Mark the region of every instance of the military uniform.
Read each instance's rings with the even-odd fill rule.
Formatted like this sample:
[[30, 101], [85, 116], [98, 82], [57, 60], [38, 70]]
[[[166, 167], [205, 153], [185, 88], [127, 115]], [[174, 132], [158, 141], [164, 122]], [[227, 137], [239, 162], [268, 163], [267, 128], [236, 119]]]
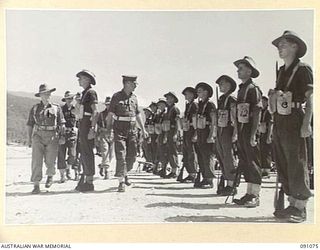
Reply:
[[203, 179], [202, 183], [207, 184], [209, 183], [213, 187], [212, 181], [214, 177], [214, 165], [215, 167], [214, 149], [213, 151], [214, 143], [212, 142], [207, 142], [210, 132], [210, 127], [213, 126], [211, 119], [211, 114], [216, 112], [216, 108], [213, 102], [208, 99], [203, 101], [199, 101], [198, 108], [198, 118], [204, 118], [205, 123], [203, 127], [202, 126], [197, 128], [197, 144], [199, 152], [198, 155], [198, 162], [200, 170], [202, 174]]
[[[183, 179], [183, 182], [190, 181], [194, 182], [197, 171], [196, 157], [196, 144], [194, 141], [196, 134], [196, 127], [194, 127], [193, 119], [196, 117], [198, 110], [198, 104], [195, 100], [186, 103], [184, 115], [182, 119], [183, 135], [183, 165], [186, 169], [189, 175], [187, 178]], [[187, 91], [193, 92], [195, 99], [197, 96], [194, 88], [187, 88], [182, 92], [183, 94]]]
[[101, 151], [101, 155], [102, 159], [101, 164], [99, 164], [100, 172], [101, 175], [103, 175], [103, 170], [104, 168], [105, 179], [109, 178], [108, 177], [108, 170], [110, 166], [111, 161], [113, 157], [114, 144], [113, 139], [113, 132], [111, 132], [111, 137], [107, 138], [106, 118], [110, 110], [106, 108], [105, 110], [99, 113], [97, 124], [98, 125], [97, 134], [97, 139], [98, 145]]
[[145, 158], [147, 162], [153, 162], [153, 153], [151, 134], [153, 135], [155, 133], [154, 128], [153, 119], [153, 115], [152, 111], [148, 108], [144, 109], [145, 113], [146, 111], [150, 112], [150, 116], [147, 118], [146, 119], [144, 124], [145, 128], [149, 135], [149, 137], [144, 139], [142, 145], [143, 149], [143, 153]]
[[260, 150], [261, 156], [260, 154], [261, 159], [262, 175], [262, 177], [269, 177], [268, 173], [270, 172], [272, 159], [271, 155], [272, 151], [272, 146], [271, 142], [268, 142], [268, 137], [269, 133], [272, 133], [272, 131], [269, 131], [271, 124], [273, 124], [273, 119], [270, 113], [267, 108], [266, 108], [262, 110], [261, 114], [261, 118], [259, 126], [259, 134]]
[[[180, 113], [179, 109], [175, 106], [175, 104], [170, 105], [170, 107], [167, 103], [167, 110], [165, 114], [164, 115], [162, 122], [162, 126], [165, 133], [164, 134], [164, 140], [167, 141], [164, 145], [166, 147], [167, 155], [167, 159], [164, 163], [163, 161], [163, 166], [165, 169], [168, 162], [169, 162], [172, 169], [171, 173], [168, 175], [162, 177], [167, 178], [173, 178], [177, 177], [176, 174], [179, 167], [178, 158], [177, 141], [178, 129], [177, 124], [177, 120], [179, 120]], [[174, 93], [170, 92], [163, 96], [173, 95], [175, 97], [176, 101], [177, 103], [178, 101]], [[176, 140], [173, 138], [176, 137]]]
[[89, 87], [82, 92], [80, 104], [81, 104], [83, 108], [83, 112], [81, 112], [80, 116], [79, 129], [80, 151], [80, 155], [81, 163], [83, 167], [83, 174], [86, 176], [95, 176], [95, 161], [93, 149], [94, 149], [94, 139], [88, 139], [89, 131], [91, 127], [91, 118], [93, 111], [91, 107], [92, 104], [98, 104], [98, 99], [96, 91]]
[[262, 94], [258, 86], [253, 83], [252, 78], [255, 78], [259, 76], [259, 71], [255, 68], [255, 64], [252, 58], [246, 56], [242, 59], [235, 61], [234, 65], [239, 68], [239, 65], [243, 64], [251, 69], [251, 78], [240, 84], [237, 99], [237, 121], [238, 143], [238, 151], [239, 161], [238, 166], [241, 170], [243, 172], [244, 178], [247, 184], [247, 193], [240, 199], [234, 199], [234, 202], [239, 205], [243, 205], [249, 207], [256, 207], [260, 205], [260, 200], [259, 196], [261, 189], [261, 170], [260, 149], [256, 139], [253, 143], [253, 141], [256, 137], [258, 127], [262, 106]]
[[287, 115], [282, 115], [277, 112], [274, 115], [274, 131], [273, 135], [275, 151], [275, 157], [276, 165], [280, 180], [285, 193], [289, 196], [289, 201], [291, 200], [293, 204], [297, 201], [305, 201], [312, 196], [309, 186], [309, 179], [307, 163], [307, 152], [306, 139], [300, 137], [300, 129], [302, 124], [304, 113], [302, 106], [306, 99], [305, 96], [306, 91], [313, 88], [313, 82], [312, 71], [310, 67], [304, 64], [299, 65], [300, 62], [297, 58], [287, 70], [282, 67], [281, 66], [276, 90], [285, 90], [285, 86], [293, 72], [293, 70], [297, 65], [298, 68], [287, 91], [292, 92], [292, 102], [295, 106], [292, 107], [291, 114]]
[[[307, 47], [305, 43], [298, 35], [291, 31], [285, 31], [283, 35], [271, 42], [280, 50], [285, 49], [293, 44], [297, 44], [297, 49], [294, 55], [290, 49], [287, 54], [295, 57], [292, 63], [286, 69], [284, 65], [279, 69], [275, 91], [272, 91], [269, 96], [270, 104], [270, 110], [274, 115], [274, 126], [273, 135], [275, 151], [275, 158], [278, 175], [284, 191], [288, 196], [289, 206], [283, 210], [275, 211], [274, 215], [279, 218], [285, 218], [292, 222], [302, 222], [306, 220], [306, 206], [308, 198], [312, 196], [309, 186], [308, 164], [306, 137], [310, 136], [309, 126], [311, 125], [312, 109], [312, 98], [313, 84], [313, 75], [311, 67], [301, 62], [299, 58], [303, 57], [307, 51]], [[306, 103], [306, 108], [304, 111], [302, 105]], [[308, 131], [305, 130], [306, 126], [308, 127]], [[280, 42], [282, 47], [280, 49]]]
[[[69, 169], [67, 165], [72, 165], [75, 163], [76, 155], [76, 148], [77, 132], [75, 116], [74, 112], [75, 108], [72, 104], [69, 108], [66, 103], [63, 107], [62, 105], [62, 111], [64, 115], [65, 121], [66, 119], [65, 128], [66, 126], [65, 132], [66, 130], [65, 137], [65, 143], [59, 145], [58, 162], [58, 169], [60, 170], [64, 170]], [[66, 161], [66, 153], [68, 153], [68, 157]]]
[[[261, 93], [257, 86], [252, 82], [252, 78], [244, 84], [240, 84], [239, 89], [237, 100], [238, 105], [239, 104], [245, 103], [249, 104], [249, 113], [238, 109], [238, 142], [239, 162], [239, 166], [242, 170], [244, 175], [245, 181], [249, 183], [261, 184], [261, 166], [259, 145], [252, 147], [250, 143], [251, 132], [252, 124], [252, 111], [254, 107], [261, 109], [262, 105], [261, 101], [262, 97]], [[239, 120], [239, 116], [244, 116], [249, 117], [248, 123], [243, 123]]]
[[217, 154], [220, 164], [223, 175], [223, 179], [227, 181], [227, 185], [223, 190], [218, 190], [218, 194], [224, 195], [228, 195], [235, 191], [232, 188], [235, 175], [235, 163], [233, 148], [233, 144], [232, 140], [234, 133], [234, 128], [235, 124], [233, 120], [232, 108], [236, 107], [236, 99], [230, 94], [235, 90], [236, 86], [235, 81], [231, 78], [224, 75], [219, 78], [216, 82], [218, 84], [224, 77], [230, 84], [230, 90], [226, 93], [220, 96], [218, 100], [217, 125], [217, 143], [216, 141]]
[[138, 101], [136, 95], [132, 93], [133, 94], [128, 95], [122, 90], [113, 95], [111, 101], [110, 108], [110, 112], [115, 114], [113, 126], [114, 134], [115, 151], [116, 159], [116, 170], [115, 177], [126, 177], [128, 172], [133, 168], [133, 165], [136, 159], [137, 151], [137, 132], [136, 117], [140, 112], [138, 108]]
[[[41, 102], [33, 106], [30, 111], [28, 119], [27, 124], [30, 128], [33, 128], [32, 139], [32, 154], [31, 171], [32, 169], [31, 181], [35, 183], [35, 187], [36, 189], [34, 193], [40, 193], [39, 183], [43, 178], [42, 171], [43, 161], [45, 161], [46, 169], [47, 167], [46, 174], [48, 177], [46, 187], [50, 187], [52, 183], [52, 177], [56, 173], [55, 169], [55, 165], [58, 153], [58, 139], [59, 141], [58, 129], [63, 126], [65, 122], [63, 114], [61, 109], [59, 105], [54, 103], [49, 102], [46, 106], [41, 100]], [[40, 85], [40, 93], [43, 92], [53, 91], [56, 89], [48, 90], [47, 85]], [[35, 95], [39, 98], [39, 93]]]

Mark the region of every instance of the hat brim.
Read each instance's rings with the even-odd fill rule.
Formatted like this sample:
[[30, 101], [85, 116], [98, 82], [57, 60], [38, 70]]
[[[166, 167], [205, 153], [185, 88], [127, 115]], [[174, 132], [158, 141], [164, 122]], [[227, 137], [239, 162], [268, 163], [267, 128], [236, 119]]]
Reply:
[[253, 78], [257, 78], [260, 74], [260, 72], [252, 65], [251, 64], [251, 63], [244, 59], [241, 59], [236, 61], [235, 60], [234, 64], [237, 68], [239, 64], [243, 63], [247, 65], [252, 69], [252, 73], [251, 77]]
[[182, 93], [184, 96], [186, 92], [188, 92], [193, 93], [195, 98], [197, 98], [197, 94], [196, 89], [195, 89], [191, 87], [186, 87], [182, 92]]
[[216, 84], [219, 84], [221, 80], [225, 79], [226, 80], [231, 84], [231, 88], [229, 92], [231, 93], [235, 91], [237, 86], [236, 82], [230, 77], [226, 75], [224, 75], [220, 76], [216, 81]]
[[178, 101], [178, 99], [175, 95], [171, 93], [168, 93], [163, 96], [165, 97], [170, 96], [174, 97], [175, 101], [176, 104]]
[[48, 90], [39, 92], [35, 94], [36, 97], [40, 97], [40, 94], [45, 93], [51, 92], [50, 93], [55, 91], [57, 89], [55, 88]]
[[167, 104], [165, 100], [161, 100], [157, 102], [157, 105], [161, 103]]
[[272, 41], [272, 44], [276, 47], [278, 48], [278, 45], [281, 40], [284, 39], [288, 38], [293, 40], [297, 43], [299, 48], [298, 51], [297, 55], [299, 59], [300, 58], [303, 57], [306, 53], [307, 52], [307, 48], [306, 44], [303, 40], [298, 37], [294, 35], [290, 34], [291, 35], [283, 35], [279, 37]]
[[78, 72], [76, 75], [76, 77], [80, 77], [78, 76], [82, 75], [89, 77], [92, 81], [91, 82], [92, 85], [96, 85], [96, 82], [94, 77], [87, 73], [82, 71]]
[[68, 99], [73, 99], [75, 95], [70, 95], [72, 96], [64, 97], [60, 100], [63, 102], [64, 102]]
[[213, 96], [213, 89], [209, 84], [202, 82], [203, 83], [198, 83], [195, 88], [197, 90], [199, 88], [203, 88], [208, 91], [208, 96], [209, 98]]

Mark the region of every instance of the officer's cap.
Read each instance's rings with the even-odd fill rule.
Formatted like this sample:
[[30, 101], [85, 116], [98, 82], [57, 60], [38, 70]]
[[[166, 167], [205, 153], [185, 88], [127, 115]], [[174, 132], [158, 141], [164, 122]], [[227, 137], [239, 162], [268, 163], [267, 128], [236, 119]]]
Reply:
[[123, 81], [131, 81], [137, 84], [139, 84], [135, 81], [137, 81], [137, 76], [131, 75], [122, 75]]

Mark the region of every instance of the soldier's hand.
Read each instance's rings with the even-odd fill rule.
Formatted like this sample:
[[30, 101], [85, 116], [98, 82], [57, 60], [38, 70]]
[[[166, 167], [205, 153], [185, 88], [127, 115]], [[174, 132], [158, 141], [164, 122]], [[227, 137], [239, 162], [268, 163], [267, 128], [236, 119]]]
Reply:
[[32, 146], [32, 139], [30, 137], [28, 140], [28, 147], [31, 148]]
[[304, 125], [306, 124], [302, 124], [300, 131], [300, 135], [302, 138], [306, 138], [311, 136], [312, 134], [312, 128], [310, 124]]
[[95, 130], [92, 128], [90, 128], [88, 135], [88, 140], [91, 140], [95, 138]]
[[148, 132], [144, 130], [142, 132], [142, 137], [145, 139], [147, 139], [149, 136]]
[[238, 136], [237, 133], [234, 133], [232, 137], [232, 143], [234, 143], [238, 140]]
[[176, 133], [174, 136], [173, 134], [173, 142], [177, 142], [177, 139], [178, 137]]
[[254, 136], [253, 134], [250, 138], [250, 143], [252, 147], [253, 147], [257, 146], [257, 142], [255, 134]]
[[215, 143], [215, 138], [212, 136], [207, 138], [207, 143]]
[[271, 136], [268, 136], [266, 142], [267, 144], [271, 144], [272, 143], [272, 139]]

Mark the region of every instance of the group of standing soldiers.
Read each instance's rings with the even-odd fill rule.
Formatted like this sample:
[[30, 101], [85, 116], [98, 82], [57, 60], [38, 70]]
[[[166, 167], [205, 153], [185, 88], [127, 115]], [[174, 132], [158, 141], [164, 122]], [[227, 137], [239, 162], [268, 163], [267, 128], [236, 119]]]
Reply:
[[[209, 99], [215, 94], [209, 83], [201, 82], [194, 87], [187, 87], [182, 92], [186, 100], [186, 107], [182, 119], [176, 105], [178, 98], [174, 92], [169, 92], [144, 110], [146, 119], [144, 125], [139, 111], [137, 98], [133, 93], [137, 85], [137, 76], [123, 76], [123, 89], [106, 100], [107, 110], [99, 114], [97, 110], [97, 93], [90, 87], [96, 83], [94, 74], [85, 70], [78, 73], [79, 83], [84, 90], [78, 97], [78, 103], [72, 108], [69, 101], [73, 96], [66, 92], [64, 99], [67, 105], [61, 107], [50, 102], [50, 92], [55, 91], [42, 84], [36, 96], [41, 96], [41, 102], [31, 109], [28, 122], [29, 128], [29, 139], [32, 144], [32, 175], [31, 179], [34, 183], [33, 193], [40, 193], [39, 183], [42, 178], [42, 165], [44, 160], [47, 167], [47, 175], [46, 188], [52, 185], [52, 177], [55, 173], [55, 159], [58, 154], [58, 164], [63, 182], [65, 171], [68, 178], [69, 166], [76, 166], [77, 152], [74, 146], [65, 162], [67, 144], [59, 143], [57, 132], [65, 137], [68, 142], [74, 142], [78, 139], [78, 143], [74, 143], [79, 149], [82, 168], [82, 175], [76, 188], [80, 193], [94, 190], [93, 179], [95, 168], [93, 148], [97, 122], [106, 148], [103, 160], [100, 166], [100, 174], [108, 177], [109, 156], [106, 152], [110, 152], [114, 142], [116, 161], [116, 170], [115, 175], [119, 180], [118, 192], [125, 192], [125, 186], [131, 186], [128, 174], [136, 160], [137, 150], [137, 128], [141, 129], [145, 159], [152, 164], [149, 170], [165, 178], [177, 178], [179, 166], [177, 146], [177, 141], [183, 130], [183, 167], [188, 171], [188, 176], [180, 181], [194, 183], [194, 188], [213, 188], [213, 183], [215, 166], [219, 164], [222, 171], [222, 177], [217, 191], [218, 195], [228, 196], [236, 194], [237, 175], [243, 174], [247, 187], [246, 193], [239, 199], [232, 199], [235, 204], [247, 207], [259, 207], [262, 176], [268, 176], [271, 153], [274, 158], [279, 180], [285, 193], [288, 197], [289, 207], [275, 210], [275, 217], [294, 222], [306, 221], [306, 203], [312, 195], [309, 188], [308, 161], [307, 157], [306, 138], [312, 135], [311, 129], [313, 77], [311, 67], [298, 60], [306, 54], [307, 47], [304, 41], [292, 31], [286, 31], [271, 43], [278, 48], [279, 56], [285, 63], [277, 72], [276, 87], [268, 92], [268, 97], [262, 95], [261, 89], [252, 81], [260, 75], [253, 59], [247, 56], [234, 62], [241, 83], [236, 98], [231, 94], [236, 90], [237, 84], [229, 75], [222, 75], [216, 81], [222, 94], [218, 99], [217, 106]], [[66, 121], [72, 114], [77, 125]], [[169, 162], [171, 171], [167, 167]]]

